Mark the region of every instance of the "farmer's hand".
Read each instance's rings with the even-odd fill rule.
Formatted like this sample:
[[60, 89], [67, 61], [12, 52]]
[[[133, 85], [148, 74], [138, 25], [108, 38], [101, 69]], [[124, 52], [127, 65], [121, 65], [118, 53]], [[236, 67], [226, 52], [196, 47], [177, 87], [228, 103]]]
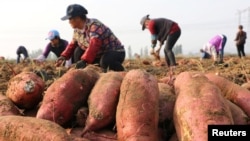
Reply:
[[162, 48], [157, 48], [155, 52], [158, 56], [160, 53], [160, 49]]
[[155, 54], [154, 48], [151, 48], [150, 54], [153, 55]]
[[81, 60], [77, 62], [75, 67], [78, 69], [83, 68], [84, 68], [88, 65], [87, 64], [84, 60]]
[[159, 56], [161, 48], [162, 48], [162, 43], [160, 42], [159, 48], [158, 46], [155, 52], [158, 56]]
[[61, 66], [65, 61], [67, 59], [63, 56], [60, 56], [57, 60], [55, 66], [56, 64], [56, 68], [57, 67]]

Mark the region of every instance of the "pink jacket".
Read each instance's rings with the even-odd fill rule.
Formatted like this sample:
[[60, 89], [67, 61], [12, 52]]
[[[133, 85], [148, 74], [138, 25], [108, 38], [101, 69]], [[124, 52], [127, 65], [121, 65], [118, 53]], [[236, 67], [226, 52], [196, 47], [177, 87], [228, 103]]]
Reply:
[[222, 49], [223, 36], [221, 35], [217, 35], [215, 36], [211, 39], [210, 39], [208, 43], [209, 43], [215, 47], [216, 51], [218, 51]]

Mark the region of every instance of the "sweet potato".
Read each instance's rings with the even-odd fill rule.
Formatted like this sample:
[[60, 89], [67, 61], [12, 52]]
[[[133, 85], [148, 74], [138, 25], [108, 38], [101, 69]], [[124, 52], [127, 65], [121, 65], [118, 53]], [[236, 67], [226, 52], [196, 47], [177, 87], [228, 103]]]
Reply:
[[9, 98], [4, 95], [0, 93], [0, 116], [13, 115], [21, 115], [21, 114], [19, 110]]
[[223, 96], [227, 99], [239, 106], [247, 115], [249, 118], [250, 116], [250, 92], [248, 89], [244, 88], [239, 85], [236, 84], [221, 76], [218, 76], [214, 74], [210, 73], [206, 74], [206, 77], [221, 89], [222, 93]]
[[118, 140], [120, 141], [131, 140], [154, 141], [158, 140], [158, 133], [159, 111], [159, 90], [157, 80], [154, 76], [150, 74], [145, 71], [139, 69], [135, 69], [129, 71], [125, 76], [122, 82], [120, 90], [120, 95], [117, 107], [116, 120]]
[[230, 112], [231, 111], [234, 123], [234, 124], [239, 125], [243, 125], [250, 124], [250, 119], [244, 112], [240, 107], [228, 100], [227, 101], [227, 102], [230, 108]]
[[123, 76], [118, 72], [114, 72], [113, 71], [102, 74], [98, 81], [97, 81], [90, 94], [88, 100], [89, 113], [87, 117], [86, 124], [84, 129], [83, 134], [87, 132], [88, 131], [95, 131], [100, 129], [115, 121], [116, 108], [117, 106], [120, 92], [120, 88], [123, 78]]
[[66, 132], [64, 128], [53, 122], [47, 120], [39, 119], [31, 117], [15, 116], [0, 116], [0, 140], [3, 141], [70, 141], [69, 135]]
[[42, 99], [42, 95], [44, 91], [45, 83], [42, 79], [34, 73], [32, 72], [23, 72], [19, 74], [18, 74], [11, 79], [10, 80], [8, 84], [8, 88], [6, 94], [7, 97], [11, 99], [11, 101], [20, 108], [27, 109], [31, 109], [35, 107]]
[[175, 103], [176, 97], [176, 95], [175, 95], [173, 87], [169, 86], [168, 84], [162, 83], [158, 83], [159, 91], [159, 122], [161, 123], [165, 121], [166, 120], [172, 120], [173, 118], [173, 111]]
[[57, 123], [62, 126], [69, 122], [77, 112], [78, 109], [85, 103], [86, 103], [91, 90], [98, 79], [99, 77], [99, 73], [98, 73], [92, 69], [86, 68], [84, 69], [72, 69], [68, 71], [61, 77], [52, 83], [47, 89], [44, 96], [41, 106], [38, 111], [36, 117], [38, 118], [45, 119], [56, 122]]
[[222, 124], [226, 124], [228, 125], [233, 124], [233, 121], [229, 106], [227, 105], [226, 100], [221, 94], [221, 92], [219, 88], [211, 82], [202, 74], [187, 72], [182, 72], [177, 76], [174, 84], [175, 90], [177, 97], [174, 109], [174, 122], [177, 136], [179, 140], [192, 141], [202, 141], [207, 140], [208, 125], [213, 124], [213, 125]]

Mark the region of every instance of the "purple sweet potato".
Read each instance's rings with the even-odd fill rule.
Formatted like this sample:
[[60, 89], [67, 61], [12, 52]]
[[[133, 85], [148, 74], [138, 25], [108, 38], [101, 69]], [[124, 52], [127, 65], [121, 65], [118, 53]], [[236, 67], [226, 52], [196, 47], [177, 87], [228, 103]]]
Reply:
[[56, 122], [60, 125], [64, 125], [72, 119], [75, 114], [76, 114], [78, 109], [85, 103], [87, 102], [87, 99], [95, 83], [98, 79], [99, 77], [99, 73], [98, 73], [92, 69], [88, 68], [84, 68], [86, 69], [72, 69], [68, 71], [61, 77], [52, 83], [47, 89], [44, 96], [41, 106], [38, 111], [36, 117], [38, 118], [45, 119]]
[[230, 112], [231, 111], [234, 122], [234, 124], [239, 125], [245, 125], [250, 124], [250, 119], [244, 112], [240, 107], [233, 103], [229, 100], [227, 100], [227, 102], [230, 108]]
[[182, 72], [177, 76], [174, 84], [175, 90], [177, 97], [174, 109], [174, 122], [177, 136], [179, 140], [192, 141], [202, 141], [207, 140], [208, 130], [208, 125], [214, 125], [223, 124], [232, 125], [233, 121], [229, 106], [226, 102], [226, 99], [222, 96], [219, 88], [211, 82], [202, 74], [187, 72]]
[[154, 141], [158, 140], [158, 133], [159, 111], [159, 90], [157, 80], [154, 76], [150, 74], [143, 70], [138, 69], [134, 69], [129, 71], [125, 76], [122, 82], [120, 90], [120, 95], [117, 107], [116, 119], [117, 133], [119, 141], [132, 140]]
[[0, 116], [0, 140], [3, 141], [70, 141], [69, 135], [67, 133], [64, 128], [53, 122], [47, 120], [39, 119], [33, 117], [13, 116]]
[[35, 107], [42, 99], [45, 85], [44, 81], [39, 76], [32, 72], [23, 72], [19, 74], [18, 74], [11, 79], [10, 80], [8, 84], [8, 88], [6, 94], [7, 97], [11, 99], [11, 101], [20, 108], [27, 109], [31, 109]]
[[174, 88], [165, 83], [158, 83], [159, 91], [159, 122], [161, 123], [165, 121], [166, 120], [172, 120], [173, 118], [173, 113], [176, 97], [174, 90]]
[[90, 94], [88, 100], [89, 113], [87, 117], [86, 124], [84, 129], [83, 134], [89, 131], [95, 131], [100, 129], [108, 125], [113, 122], [115, 122], [116, 113], [116, 109], [118, 102], [120, 91], [121, 84], [123, 79], [123, 76], [118, 72], [114, 72], [113, 71], [102, 74], [98, 81], [97, 81]]
[[9, 98], [4, 95], [0, 93], [0, 116], [13, 115], [21, 115], [20, 111], [19, 110], [16, 106]]
[[236, 84], [221, 76], [216, 75], [211, 73], [207, 74], [206, 73], [206, 77], [221, 89], [222, 93], [223, 96], [227, 99], [239, 106], [247, 115], [249, 118], [250, 116], [250, 91], [247, 89]]

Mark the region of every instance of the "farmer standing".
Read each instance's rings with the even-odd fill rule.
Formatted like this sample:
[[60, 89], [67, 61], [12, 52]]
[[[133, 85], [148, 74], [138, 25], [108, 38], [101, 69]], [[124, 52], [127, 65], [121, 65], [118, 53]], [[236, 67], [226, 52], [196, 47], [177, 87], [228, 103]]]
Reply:
[[[60, 38], [60, 35], [58, 31], [56, 30], [50, 30], [46, 39], [46, 40], [50, 40], [50, 41], [45, 48], [45, 49], [42, 54], [38, 56], [35, 60], [39, 62], [44, 62], [45, 60], [48, 56], [50, 52], [52, 52], [58, 57], [60, 57], [60, 55], [66, 48], [68, 44], [68, 41], [65, 40]], [[71, 59], [70, 59], [65, 62], [65, 66], [68, 67], [71, 65]]]
[[22, 54], [24, 58], [24, 62], [25, 61], [29, 62], [29, 57], [27, 49], [23, 46], [19, 46], [17, 49], [16, 54], [17, 54], [17, 58], [16, 63], [20, 63], [21, 56]]
[[236, 35], [235, 42], [236, 40], [236, 44], [238, 55], [240, 58], [243, 57], [245, 57], [245, 54], [244, 47], [247, 36], [247, 34], [244, 30], [243, 32], [243, 26], [241, 25], [239, 25], [238, 29], [239, 29]]
[[[227, 41], [227, 37], [226, 36], [222, 34], [218, 34], [213, 37], [205, 44], [201, 50], [200, 50], [203, 55], [201, 59], [211, 58], [212, 57], [214, 61], [215, 64], [220, 63], [218, 64], [222, 64], [223, 63], [224, 53], [224, 48]], [[219, 54], [219, 60], [218, 62], [218, 57], [217, 57]]]
[[[151, 40], [152, 44], [151, 45], [152, 49], [151, 54], [157, 53], [155, 54], [159, 55], [160, 50], [161, 46], [164, 44], [165, 40], [166, 42], [164, 49], [165, 59], [167, 63], [167, 64], [170, 68], [170, 70], [171, 74], [173, 70], [177, 64], [176, 61], [175, 56], [172, 50], [176, 42], [179, 38], [181, 34], [181, 30], [180, 28], [176, 22], [169, 19], [163, 18], [150, 19], [148, 14], [141, 19], [140, 23], [142, 26], [142, 30], [144, 30], [146, 28], [150, 31], [151, 35]], [[157, 39], [160, 43], [160, 46], [155, 53], [154, 48], [156, 47], [157, 41]]]
[[68, 59], [73, 55], [76, 62], [76, 68], [84, 68], [88, 64], [98, 64], [103, 70], [105, 73], [109, 70], [118, 71], [124, 71], [122, 64], [125, 58], [125, 51], [124, 47], [119, 40], [113, 33], [110, 28], [105, 25], [97, 19], [91, 19], [87, 17], [88, 11], [82, 6], [78, 4], [73, 4], [68, 6], [66, 12], [66, 16], [62, 17], [61, 20], [69, 20], [70, 24], [74, 30], [73, 34], [73, 38], [65, 50], [57, 60], [57, 65], [61, 63], [63, 60]]

